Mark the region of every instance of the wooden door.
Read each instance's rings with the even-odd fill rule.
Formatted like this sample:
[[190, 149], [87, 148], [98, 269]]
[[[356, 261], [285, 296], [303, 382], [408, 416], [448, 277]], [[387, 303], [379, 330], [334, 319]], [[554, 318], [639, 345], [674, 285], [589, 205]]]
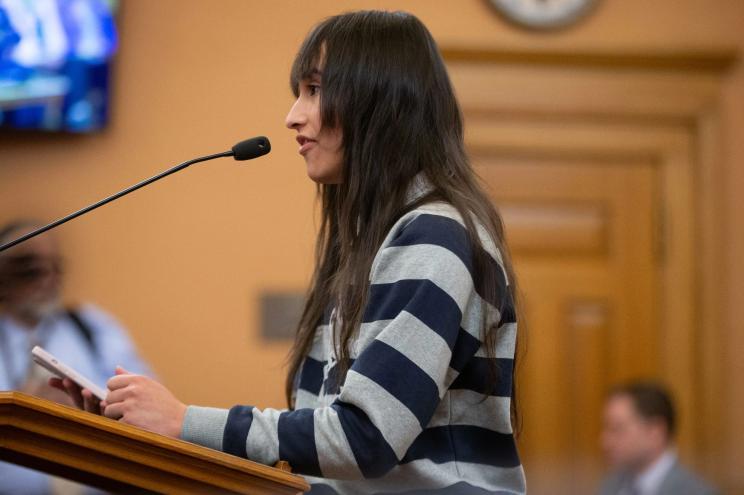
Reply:
[[474, 156], [478, 172], [488, 185], [505, 221], [507, 237], [512, 253], [523, 299], [524, 324], [520, 332], [526, 352], [518, 362], [519, 401], [523, 422], [523, 435], [518, 439], [531, 493], [594, 493], [603, 470], [599, 440], [602, 402], [608, 386], [630, 377], [658, 375], [657, 277], [655, 267], [654, 240], [655, 172], [649, 163], [618, 163], [598, 165], [589, 161], [543, 158], [507, 158], [483, 154]]
[[522, 340], [526, 351], [517, 370], [525, 426], [520, 443], [530, 494], [594, 493], [603, 469], [598, 439], [605, 389], [623, 380], [641, 376], [659, 380], [672, 390], [679, 419], [676, 443], [682, 460], [714, 480], [719, 479], [723, 408], [721, 377], [721, 252], [716, 245], [722, 234], [719, 218], [720, 125], [717, 107], [723, 73], [733, 62], [724, 54], [650, 54], [499, 51], [495, 49], [453, 47], [444, 50], [449, 71], [465, 115], [468, 150], [503, 214], [525, 300]]

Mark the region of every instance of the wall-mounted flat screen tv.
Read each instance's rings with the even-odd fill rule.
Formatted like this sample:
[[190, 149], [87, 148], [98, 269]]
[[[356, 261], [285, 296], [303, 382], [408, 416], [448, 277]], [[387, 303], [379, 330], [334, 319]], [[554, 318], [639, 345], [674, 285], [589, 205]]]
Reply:
[[110, 61], [117, 48], [117, 32], [114, 20], [115, 0], [0, 0], [0, 129], [20, 129], [50, 131], [89, 132], [101, 129], [109, 120]]

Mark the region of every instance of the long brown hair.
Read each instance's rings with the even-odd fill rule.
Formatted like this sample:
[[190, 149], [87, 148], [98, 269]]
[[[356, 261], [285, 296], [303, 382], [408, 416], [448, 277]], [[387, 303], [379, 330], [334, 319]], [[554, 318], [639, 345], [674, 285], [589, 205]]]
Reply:
[[[291, 354], [285, 392], [289, 406], [293, 407], [294, 382], [325, 312], [331, 307], [337, 308], [333, 340], [337, 354], [340, 384], [350, 365], [350, 345], [360, 324], [366, 301], [371, 263], [390, 228], [406, 212], [427, 201], [439, 200], [449, 203], [460, 213], [473, 246], [481, 245], [475, 224], [480, 224], [500, 250], [511, 288], [506, 294], [498, 287], [497, 274], [488, 268], [487, 253], [482, 249], [472, 249], [476, 288], [490, 301], [499, 300], [502, 310], [514, 304], [515, 281], [505, 243], [502, 222], [471, 168], [464, 148], [462, 115], [437, 46], [426, 27], [413, 15], [401, 12], [360, 11], [327, 18], [313, 29], [302, 45], [292, 67], [290, 83], [296, 97], [299, 84], [322, 66], [320, 102], [323, 128], [341, 128], [343, 139], [343, 183], [319, 186], [321, 221], [316, 246], [316, 265]], [[406, 204], [407, 193], [415, 177], [423, 174], [432, 191], [414, 204]], [[484, 314], [482, 339], [489, 357], [493, 357], [497, 334], [486, 323]]]

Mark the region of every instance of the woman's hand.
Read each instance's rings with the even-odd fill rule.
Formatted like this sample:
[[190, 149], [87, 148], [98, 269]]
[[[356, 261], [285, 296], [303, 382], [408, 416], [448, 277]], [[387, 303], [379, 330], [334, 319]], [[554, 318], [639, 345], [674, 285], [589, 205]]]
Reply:
[[61, 379], [56, 377], [49, 378], [48, 384], [52, 387], [66, 393], [77, 408], [96, 414], [103, 414], [103, 409], [100, 401], [89, 389], [83, 389], [74, 382], [68, 378]]
[[104, 416], [114, 419], [161, 434], [176, 438], [180, 435], [187, 406], [177, 400], [174, 395], [161, 384], [145, 376], [132, 374], [120, 367], [116, 367], [116, 375], [107, 381], [107, 386], [110, 391], [105, 400], [101, 405]]

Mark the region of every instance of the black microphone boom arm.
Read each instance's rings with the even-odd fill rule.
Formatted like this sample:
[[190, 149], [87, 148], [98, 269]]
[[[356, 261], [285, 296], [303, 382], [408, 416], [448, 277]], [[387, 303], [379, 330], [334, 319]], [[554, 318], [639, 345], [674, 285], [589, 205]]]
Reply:
[[[222, 157], [234, 156], [236, 160], [244, 160], [258, 157], [271, 151], [268, 139], [264, 137], [259, 137], [243, 141], [237, 144], [229, 151], [200, 157], [186, 161], [161, 173], [140, 182], [99, 201], [15, 239], [0, 246], [0, 252], [4, 251], [80, 216], [145, 186], [183, 169], [193, 164]], [[247, 147], [249, 154], [244, 152]]]

